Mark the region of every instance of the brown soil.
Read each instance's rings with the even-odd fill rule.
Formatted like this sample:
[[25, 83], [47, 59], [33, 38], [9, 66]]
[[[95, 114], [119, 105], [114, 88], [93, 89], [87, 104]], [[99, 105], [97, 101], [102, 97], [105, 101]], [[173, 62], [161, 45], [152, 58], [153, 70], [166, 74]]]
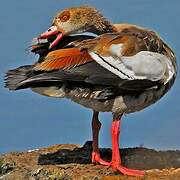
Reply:
[[[143, 178], [137, 178], [124, 176], [114, 171], [110, 168], [99, 165], [95, 165], [91, 164], [91, 152], [92, 150], [91, 145], [93, 144], [89, 141], [84, 144], [83, 148], [77, 145], [73, 145], [67, 144], [57, 145], [32, 151], [11, 153], [0, 156], [0, 180], [56, 180], [60, 179], [65, 180], [77, 179], [84, 180], [88, 179], [97, 180], [101, 179], [106, 180], [121, 180], [140, 179], [155, 180], [153, 179], [162, 180], [180, 180], [180, 151], [157, 151], [149, 149], [143, 148], [127, 148], [121, 150], [122, 162], [125, 166], [136, 169], [141, 169], [145, 170], [146, 174]], [[111, 149], [101, 149], [101, 155], [103, 159], [110, 161], [111, 157]]]

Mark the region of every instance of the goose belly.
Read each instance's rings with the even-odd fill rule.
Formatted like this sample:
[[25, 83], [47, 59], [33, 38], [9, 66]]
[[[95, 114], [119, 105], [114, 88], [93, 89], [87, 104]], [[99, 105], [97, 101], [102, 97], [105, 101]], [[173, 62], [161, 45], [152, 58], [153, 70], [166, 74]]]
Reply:
[[74, 87], [73, 89], [69, 89], [64, 85], [60, 87], [53, 86], [49, 87], [42, 87], [32, 88], [32, 92], [33, 91], [42, 95], [59, 98], [66, 98], [85, 107], [101, 112], [112, 112], [115, 114], [120, 115], [123, 113], [130, 113], [134, 112], [139, 111], [149, 106], [159, 100], [170, 88], [174, 82], [174, 79], [170, 81], [165, 85], [157, 89], [151, 89], [144, 91], [141, 93], [134, 95], [128, 95], [118, 96], [114, 99], [107, 100], [101, 101], [97, 100], [96, 98], [100, 92], [101, 91], [95, 90], [97, 91], [93, 91], [88, 88], [84, 88]]
[[76, 87], [78, 88], [68, 89], [65, 85], [61, 87], [52, 86], [48, 87], [41, 87], [31, 88], [32, 91], [41, 95], [46, 96], [58, 98], [66, 98], [72, 100], [72, 101], [81, 105], [85, 107], [93, 109], [100, 112], [111, 112], [113, 106], [114, 100], [98, 101], [100, 100], [95, 99], [95, 97], [101, 92], [99, 91], [91, 91], [90, 89], [86, 88], [84, 89], [80, 88]]
[[39, 87], [31, 88], [32, 91], [41, 95], [52, 97], [61, 98], [65, 97], [65, 91], [63, 87], [51, 86], [47, 87]]
[[112, 112], [116, 114], [129, 113], [130, 113], [142, 110], [147, 107], [153, 104], [159, 100], [159, 99], [165, 95], [172, 86], [174, 82], [175, 78], [174, 76], [168, 83], [156, 89], [150, 89], [143, 92], [139, 94], [134, 96], [132, 95], [126, 95], [121, 97], [121, 96], [115, 98], [114, 103], [112, 108]]

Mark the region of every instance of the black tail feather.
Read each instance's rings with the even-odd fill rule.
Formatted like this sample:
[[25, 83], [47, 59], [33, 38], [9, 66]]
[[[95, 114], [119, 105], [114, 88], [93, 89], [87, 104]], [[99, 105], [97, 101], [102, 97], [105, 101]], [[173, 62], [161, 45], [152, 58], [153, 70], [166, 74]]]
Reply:
[[32, 75], [33, 77], [32, 66], [33, 65], [25, 65], [27, 66], [22, 66], [18, 68], [10, 70], [6, 73], [5, 78], [5, 88], [8, 88], [10, 90], [16, 90], [21, 89], [21, 85], [20, 87], [21, 82], [31, 77]]
[[84, 77], [78, 76], [74, 77], [74, 75], [70, 73], [62, 71], [47, 72], [39, 71], [34, 71], [33, 68], [35, 66], [31, 65], [25, 65], [27, 66], [22, 66], [18, 68], [10, 70], [6, 73], [5, 78], [5, 88], [9, 88], [8, 89], [13, 91], [26, 88], [39, 87], [54, 85], [61, 85], [61, 82], [64, 81], [71, 81], [69, 80], [79, 81], [84, 79]]

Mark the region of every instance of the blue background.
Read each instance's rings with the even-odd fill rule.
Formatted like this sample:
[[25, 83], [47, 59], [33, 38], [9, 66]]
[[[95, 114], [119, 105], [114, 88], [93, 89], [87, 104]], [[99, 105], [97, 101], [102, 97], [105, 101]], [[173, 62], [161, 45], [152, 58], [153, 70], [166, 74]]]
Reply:
[[[166, 42], [173, 48], [176, 53], [179, 64], [180, 50], [180, 25], [179, 21], [180, 13], [180, 0], [128, 0], [124, 1], [110, 0], [101, 0], [103, 1], [93, 0], [86, 1], [80, 0], [32, 0], [28, 1], [20, 0], [16, 1], [8, 0], [2, 0], [0, 8], [0, 88], [0, 153], [12, 151], [19, 151], [41, 147], [55, 144], [66, 143], [72, 143], [83, 144], [86, 140], [91, 139], [91, 110], [82, 107], [68, 100], [44, 97], [34, 93], [29, 90], [23, 90], [16, 92], [11, 92], [4, 88], [3, 78], [4, 74], [7, 70], [21, 65], [33, 63], [37, 57], [27, 52], [26, 48], [30, 45], [31, 39], [48, 28], [50, 26], [52, 18], [59, 10], [68, 7], [88, 4], [97, 7], [108, 18], [115, 23], [121, 23], [126, 22], [135, 24], [149, 28], [157, 31]], [[121, 142], [121, 147], [129, 147], [138, 146], [142, 144], [146, 147], [161, 149], [180, 149], [180, 134], [179, 130], [180, 124], [180, 83], [178, 77], [177, 81], [169, 93], [154, 105], [140, 112], [128, 115], [123, 118]], [[110, 113], [102, 113], [101, 120], [103, 125], [100, 136], [100, 143], [102, 147], [111, 147], [110, 130], [110, 126], [112, 117]]]

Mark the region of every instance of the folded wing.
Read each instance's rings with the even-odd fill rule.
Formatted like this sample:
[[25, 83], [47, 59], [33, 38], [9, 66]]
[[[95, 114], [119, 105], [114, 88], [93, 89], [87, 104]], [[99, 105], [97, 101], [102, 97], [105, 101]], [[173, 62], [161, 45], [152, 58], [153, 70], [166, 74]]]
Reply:
[[175, 58], [174, 54], [171, 50], [154, 32], [141, 29], [136, 27], [125, 29], [118, 33], [111, 33], [102, 35], [92, 40], [86, 40], [80, 43], [74, 45], [83, 50], [86, 49], [94, 60], [103, 67], [119, 77], [126, 82], [129, 81], [135, 81], [141, 84], [146, 84], [142, 81], [158, 82], [160, 81], [164, 83], [168, 82], [176, 72]]

